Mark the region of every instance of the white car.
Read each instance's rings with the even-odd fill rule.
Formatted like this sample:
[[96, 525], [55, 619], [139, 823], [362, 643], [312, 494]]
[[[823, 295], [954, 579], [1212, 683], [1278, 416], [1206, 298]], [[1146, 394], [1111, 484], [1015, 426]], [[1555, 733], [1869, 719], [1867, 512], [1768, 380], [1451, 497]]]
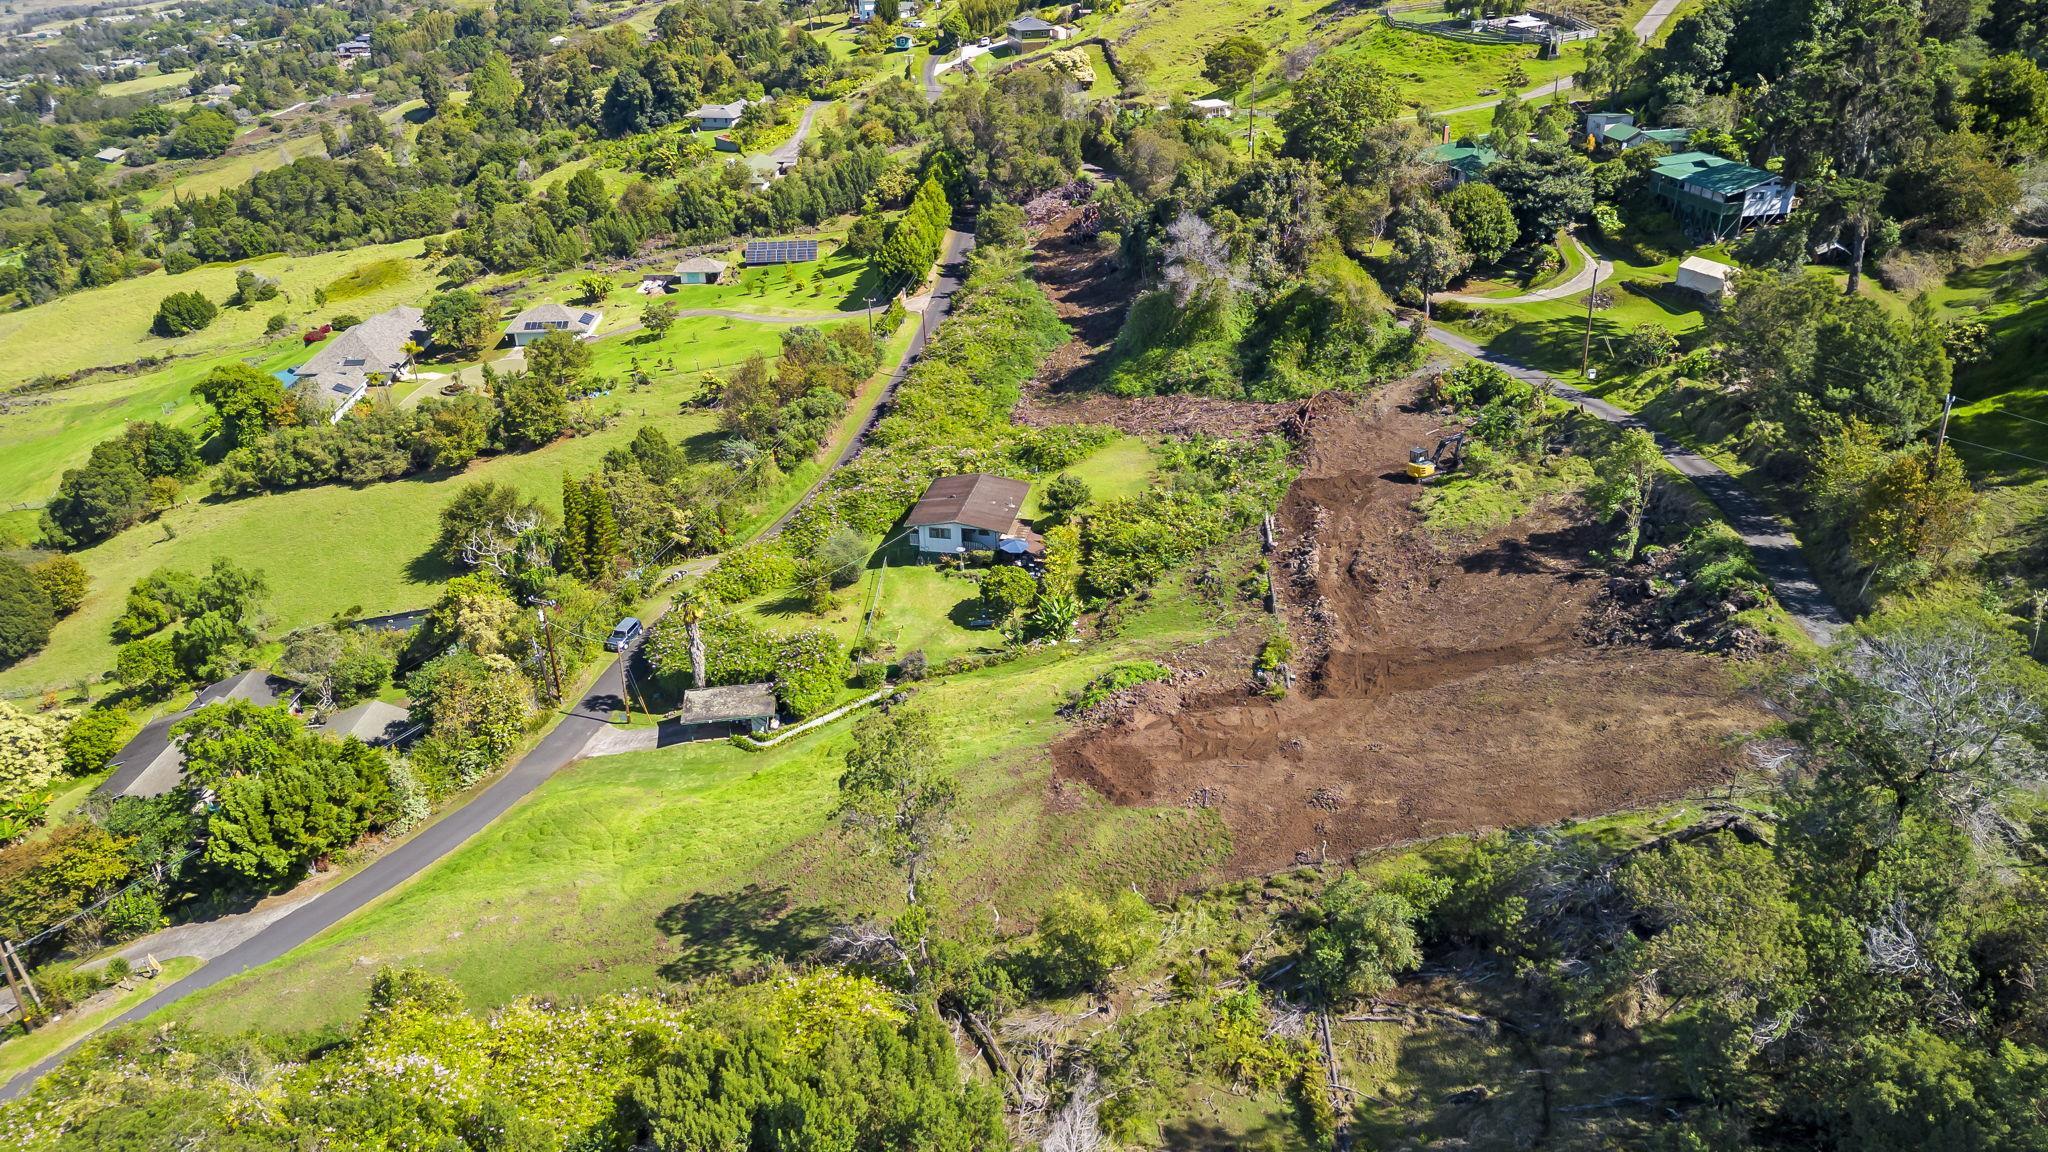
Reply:
[[982, 37], [977, 41], [977, 46], [983, 48], [987, 48], [991, 47], [992, 42], [989, 37]]

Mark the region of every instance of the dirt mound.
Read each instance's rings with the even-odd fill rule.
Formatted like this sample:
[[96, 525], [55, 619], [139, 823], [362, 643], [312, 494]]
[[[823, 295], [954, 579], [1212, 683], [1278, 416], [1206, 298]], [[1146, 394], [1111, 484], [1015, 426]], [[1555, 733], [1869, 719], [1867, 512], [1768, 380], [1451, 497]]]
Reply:
[[1117, 273], [1111, 255], [1097, 244], [1092, 204], [1082, 203], [1062, 212], [1039, 234], [1032, 251], [1032, 271], [1073, 335], [1051, 354], [1012, 415], [1017, 423], [1030, 426], [1084, 423], [1107, 425], [1127, 433], [1239, 435], [1279, 431], [1296, 415], [1298, 405], [1254, 403], [1199, 396], [1118, 397], [1091, 390], [1100, 380], [1134, 291], [1133, 283]]
[[1273, 574], [1297, 645], [1297, 690], [1279, 701], [1249, 695], [1244, 676], [1213, 675], [1169, 699], [1151, 699], [1110, 725], [1073, 733], [1053, 749], [1058, 776], [1086, 783], [1117, 803], [1218, 807], [1234, 838], [1233, 872], [1260, 873], [1295, 862], [1441, 834], [1597, 814], [1697, 791], [1733, 776], [1729, 737], [1760, 726], [1766, 717], [1732, 685], [1726, 666], [1709, 656], [1588, 643], [1585, 623], [1606, 582], [1583, 564], [1594, 538], [1560, 512], [1540, 512], [1477, 544], [1446, 551], [1422, 532], [1400, 464], [1434, 427], [1428, 417], [1393, 405], [1322, 397], [1300, 423], [1306, 469], [1283, 502]]

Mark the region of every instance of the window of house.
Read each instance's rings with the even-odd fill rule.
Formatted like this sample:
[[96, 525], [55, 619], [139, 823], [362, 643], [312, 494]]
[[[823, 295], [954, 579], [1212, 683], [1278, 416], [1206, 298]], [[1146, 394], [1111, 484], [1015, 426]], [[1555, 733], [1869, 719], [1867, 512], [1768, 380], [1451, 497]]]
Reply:
[[934, 540], [953, 540], [953, 534], [952, 527], [927, 527], [926, 532], [928, 538]]

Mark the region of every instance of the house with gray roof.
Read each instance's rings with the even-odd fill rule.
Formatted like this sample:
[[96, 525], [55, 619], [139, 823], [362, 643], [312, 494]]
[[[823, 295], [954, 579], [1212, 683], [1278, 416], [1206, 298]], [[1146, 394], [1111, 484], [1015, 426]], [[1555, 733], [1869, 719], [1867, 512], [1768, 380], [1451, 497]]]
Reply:
[[566, 332], [578, 339], [588, 339], [595, 335], [604, 313], [595, 310], [573, 308], [550, 302], [535, 305], [516, 315], [506, 328], [506, 335], [515, 346], [523, 348], [544, 336], [554, 332]]
[[182, 780], [183, 751], [171, 732], [171, 727], [205, 705], [241, 699], [263, 708], [296, 699], [297, 685], [259, 669], [250, 669], [204, 688], [187, 708], [149, 723], [111, 759], [115, 770], [97, 789], [105, 795], [151, 797], [170, 793]]
[[742, 99], [727, 103], [707, 103], [688, 113], [689, 118], [695, 120], [700, 130], [720, 131], [732, 128], [754, 101]]
[[679, 284], [717, 284], [725, 271], [725, 266], [721, 261], [705, 256], [692, 256], [678, 263], [673, 270], [674, 281]]
[[374, 747], [389, 747], [408, 740], [424, 726], [413, 721], [406, 709], [384, 701], [372, 699], [332, 714], [313, 727], [319, 734], [336, 738], [353, 738]]
[[331, 409], [330, 422], [337, 422], [357, 403], [372, 385], [404, 380], [409, 377], [414, 347], [424, 347], [430, 338], [422, 323], [422, 310], [402, 305], [367, 318], [342, 333], [299, 367], [281, 374], [287, 386]]

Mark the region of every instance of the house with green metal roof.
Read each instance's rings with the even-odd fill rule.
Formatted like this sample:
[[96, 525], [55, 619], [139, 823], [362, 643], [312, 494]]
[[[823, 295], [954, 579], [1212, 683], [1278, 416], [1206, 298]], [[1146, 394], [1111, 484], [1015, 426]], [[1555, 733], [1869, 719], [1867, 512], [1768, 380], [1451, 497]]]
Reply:
[[1701, 241], [1719, 241], [1731, 238], [1747, 227], [1781, 221], [1794, 207], [1796, 186], [1775, 174], [1705, 152], [1684, 152], [1661, 158], [1651, 170], [1651, 192], [1670, 210], [1688, 236]]
[[1691, 130], [1683, 128], [1645, 128], [1637, 125], [1633, 113], [1598, 112], [1587, 114], [1585, 121], [1585, 131], [1591, 147], [1605, 147], [1623, 151], [1646, 144], [1654, 143], [1676, 148], [1690, 140]]
[[1470, 180], [1483, 180], [1485, 171], [1499, 159], [1498, 154], [1493, 149], [1469, 140], [1442, 143], [1430, 150], [1430, 158], [1435, 163], [1447, 166], [1450, 170], [1452, 185], [1461, 184]]

